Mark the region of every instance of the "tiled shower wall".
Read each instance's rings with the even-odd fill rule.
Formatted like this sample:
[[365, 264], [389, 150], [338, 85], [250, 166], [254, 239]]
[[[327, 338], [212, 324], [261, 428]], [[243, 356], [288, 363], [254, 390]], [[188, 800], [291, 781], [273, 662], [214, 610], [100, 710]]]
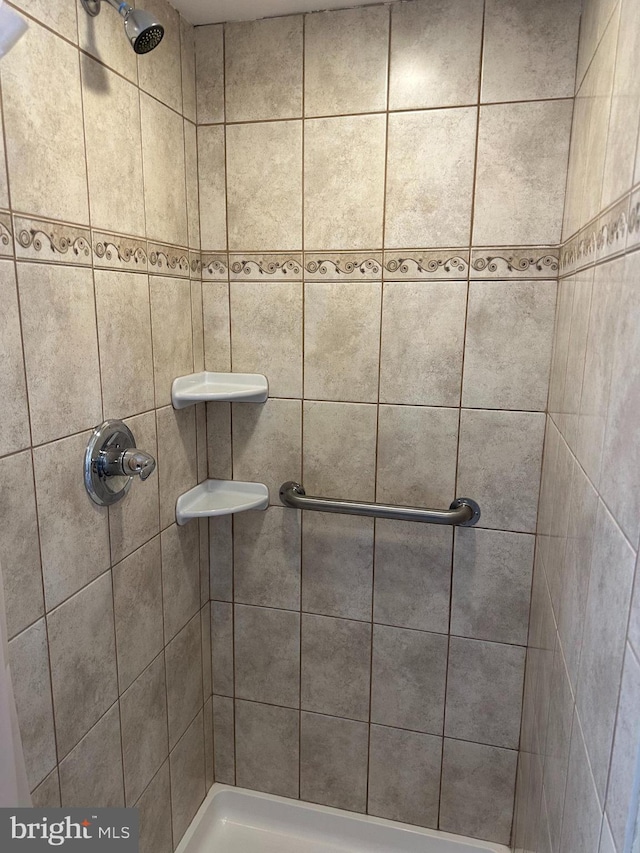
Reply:
[[637, 143], [640, 118], [640, 80], [637, 73], [640, 38], [638, 4], [632, 0], [591, 0], [585, 4], [578, 61], [577, 88], [561, 256], [561, 271], [540, 506], [518, 786], [515, 850], [564, 853], [631, 853], [635, 811], [630, 806], [640, 740], [640, 581], [635, 580], [640, 529], [640, 154]]
[[[166, 39], [156, 52], [137, 61], [115, 12], [106, 6], [94, 21], [74, 2], [23, 0], [17, 4], [30, 21], [27, 34], [0, 64], [4, 134], [0, 160], [0, 259], [2, 365], [0, 372], [0, 555], [5, 586], [11, 662], [30, 785], [37, 805], [139, 805], [143, 852], [171, 853], [213, 779], [207, 533], [194, 524], [178, 530], [174, 522], [175, 497], [206, 476], [205, 411], [174, 411], [169, 403], [172, 378], [202, 367], [203, 352], [198, 224], [193, 30], [162, 0], [144, 1], [166, 23]], [[110, 510], [94, 507], [83, 489], [83, 453], [92, 428], [105, 418], [125, 418], [142, 448], [158, 457], [158, 472]]]
[[[271, 508], [210, 524], [215, 780], [506, 843], [511, 834], [537, 510], [580, 15], [579, 2], [511, 0], [418, 1], [196, 29], [197, 113], [206, 369], [266, 373], [271, 387], [267, 404], [208, 405], [209, 476], [266, 482]], [[456, 495], [476, 498], [484, 513], [479, 528], [463, 530], [292, 511], [279, 505], [279, 485], [298, 479], [310, 494], [446, 508]]]

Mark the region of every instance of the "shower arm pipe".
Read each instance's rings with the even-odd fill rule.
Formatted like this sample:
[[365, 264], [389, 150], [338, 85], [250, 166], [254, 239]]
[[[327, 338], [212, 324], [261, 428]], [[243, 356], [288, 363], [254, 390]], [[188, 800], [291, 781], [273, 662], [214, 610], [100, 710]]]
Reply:
[[120, 0], [106, 0], [107, 3], [117, 10], [120, 15], [124, 17], [132, 8], [129, 4]]
[[280, 499], [285, 506], [302, 510], [343, 514], [454, 526], [474, 526], [480, 519], [480, 507], [474, 500], [466, 498], [459, 498], [453, 501], [448, 510], [432, 509], [367, 502], [362, 502], [306, 495], [305, 489], [301, 484], [291, 481], [283, 484], [280, 489]]

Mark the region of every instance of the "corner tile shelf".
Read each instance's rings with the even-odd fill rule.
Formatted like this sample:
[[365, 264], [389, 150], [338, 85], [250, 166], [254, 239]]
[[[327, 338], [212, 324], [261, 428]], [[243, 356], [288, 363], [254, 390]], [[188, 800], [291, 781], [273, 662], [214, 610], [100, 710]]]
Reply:
[[265, 402], [268, 397], [268, 382], [265, 376], [258, 374], [226, 373], [217, 373], [204, 371], [175, 379], [172, 386], [172, 401], [174, 409], [181, 409], [197, 403], [210, 401]]
[[179, 497], [176, 504], [176, 520], [178, 525], [184, 525], [191, 519], [226, 515], [249, 510], [266, 510], [269, 502], [269, 493], [265, 484], [209, 479]]

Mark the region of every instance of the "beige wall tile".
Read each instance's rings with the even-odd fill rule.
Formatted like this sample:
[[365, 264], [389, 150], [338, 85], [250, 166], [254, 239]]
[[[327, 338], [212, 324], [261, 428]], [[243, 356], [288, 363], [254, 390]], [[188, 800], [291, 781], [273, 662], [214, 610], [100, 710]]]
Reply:
[[486, 527], [534, 533], [536, 523], [545, 417], [542, 413], [470, 410], [464, 409], [461, 418], [457, 492], [460, 497], [469, 496], [479, 503], [482, 513], [482, 525]]
[[168, 755], [167, 708], [164, 657], [160, 654], [122, 696], [120, 702], [120, 712], [122, 727], [122, 753], [124, 765], [124, 781], [127, 803], [135, 803]]
[[473, 173], [477, 112], [474, 108], [394, 114], [390, 116], [387, 163], [387, 183], [385, 241], [386, 247], [431, 246], [463, 246], [469, 243]]
[[516, 751], [503, 749], [446, 738], [444, 747], [440, 827], [446, 831], [508, 844], [510, 839], [513, 813], [513, 795], [518, 755]]
[[378, 519], [376, 523], [375, 550], [374, 622], [446, 634], [449, 628], [450, 590], [451, 585], [453, 532], [449, 529], [433, 525]]
[[195, 248], [200, 248], [200, 222], [199, 199], [198, 161], [197, 138], [197, 130], [195, 125], [185, 119], [184, 123], [186, 184], [187, 215], [188, 223], [188, 246]]
[[207, 403], [207, 434], [208, 476], [219, 479], [232, 479], [232, 448], [231, 425], [231, 404], [218, 402]]
[[231, 366], [229, 287], [228, 283], [205, 281], [203, 285], [203, 302], [205, 365], [206, 370], [217, 372], [230, 372]]
[[632, 543], [637, 545], [640, 534], [640, 512], [638, 440], [638, 378], [636, 368], [640, 343], [638, 332], [639, 309], [637, 285], [640, 272], [640, 256], [637, 252], [626, 256], [623, 287], [620, 297], [618, 324], [613, 340], [613, 363], [607, 422], [604, 437], [601, 485], [602, 496]]
[[26, 393], [26, 381], [22, 345], [21, 328], [14, 267], [11, 261], [0, 261], [0, 291], [3, 309], [0, 315], [0, 337], [3, 343], [2, 368], [0, 374], [0, 392], [4, 401], [0, 411], [0, 455], [8, 454], [29, 446], [31, 442], [29, 424], [29, 416]]
[[42, 579], [31, 453], [26, 451], [0, 460], [0, 516], [4, 520], [0, 539], [0, 553], [8, 636], [12, 637], [32, 623], [44, 613]]
[[197, 27], [195, 31], [196, 49], [196, 80], [197, 118], [198, 124], [204, 124], [224, 121], [224, 65], [223, 26], [219, 25]]
[[[133, 484], [126, 496], [109, 508], [109, 527], [112, 563], [117, 562], [146, 542], [159, 531], [158, 473], [156, 469], [146, 481]], [[126, 425], [130, 428], [134, 435], [137, 447], [149, 453], [157, 460], [158, 456], [155, 412], [151, 411], [125, 420]]]
[[143, 153], [145, 209], [147, 236], [152, 239], [165, 241], [183, 246], [187, 243], [187, 228], [184, 136], [183, 121], [181, 117], [153, 98], [141, 93], [140, 99]]
[[303, 284], [295, 282], [271, 282], [265, 283], [231, 282], [232, 358], [234, 372], [247, 373], [262, 373], [268, 377], [270, 397], [300, 397], [302, 393], [302, 340]]
[[[0, 206], [4, 208], [9, 208], [8, 191], [8, 180], [6, 160], [6, 155], [4, 137], [4, 133], [0, 142]], [[2, 255], [6, 253], [6, 246], [2, 253]], [[2, 116], [2, 111], [0, 107], [0, 119]], [[9, 254], [12, 253], [10, 249]], [[6, 227], [3, 222], [4, 227]]]
[[584, 742], [580, 720], [576, 711], [573, 722], [563, 821], [562, 826], [561, 849], [597, 850], [602, 818], [602, 813], [589, 762], [589, 758]]
[[300, 565], [301, 525], [300, 514], [289, 509], [274, 506], [263, 512], [242, 513], [234, 521], [234, 600], [240, 603], [295, 610], [300, 608]]
[[369, 8], [325, 12], [308, 15], [305, 21], [305, 115], [310, 116], [379, 111], [387, 107], [387, 69], [389, 26], [389, 10], [383, 7]]
[[445, 709], [445, 693], [449, 639], [444, 635], [374, 624], [373, 633], [373, 648], [371, 710], [371, 721], [379, 724], [428, 733], [442, 735]]
[[200, 610], [199, 527], [192, 523], [180, 528], [174, 524], [161, 533], [162, 565], [162, 577], [165, 642], [175, 635]]
[[487, 106], [480, 109], [480, 117], [473, 239], [475, 245], [556, 243], [560, 237], [572, 110], [572, 102], [568, 100]]
[[114, 704], [59, 765], [61, 800], [64, 807], [96, 807], [123, 807], [124, 802], [120, 720], [118, 705]]
[[594, 541], [588, 597], [585, 612], [583, 641], [576, 702], [594, 781], [600, 802], [604, 802], [611, 755], [625, 647], [625, 638], [634, 579], [636, 555], [624, 537], [623, 533], [603, 504], [599, 501], [594, 534]]
[[102, 13], [95, 17], [88, 15], [84, 10], [79, 0], [76, 4], [78, 21], [79, 47], [132, 82], [137, 83], [138, 76], [137, 65], [137, 58], [127, 39], [122, 33], [122, 26], [115, 17], [115, 10], [111, 11], [102, 6]]
[[365, 723], [302, 712], [301, 717], [300, 758], [300, 797], [307, 801], [363, 813], [366, 809], [368, 746], [368, 727]]
[[301, 402], [296, 400], [269, 399], [265, 404], [253, 404], [241, 403], [232, 405], [233, 429], [233, 475], [235, 479], [266, 484], [269, 490], [271, 504], [277, 504], [280, 485], [286, 481], [299, 479], [301, 467]]
[[596, 267], [594, 278], [585, 356], [585, 366], [578, 425], [577, 457], [595, 486], [599, 484], [606, 425], [618, 319], [624, 285], [625, 261], [621, 259]]
[[81, 434], [36, 448], [33, 454], [40, 540], [46, 606], [48, 610], [59, 604], [109, 567], [109, 549], [107, 509], [95, 505], [88, 497], [80, 472], [90, 433]]
[[635, 158], [634, 154], [638, 136], [640, 107], [640, 84], [635, 70], [637, 57], [640, 50], [640, 28], [636, 25], [634, 4], [628, 0], [623, 1], [621, 8], [615, 71], [612, 96], [605, 163], [602, 201], [600, 206], [605, 207], [623, 195], [634, 182], [633, 177]]
[[179, 377], [193, 373], [193, 354], [191, 300], [191, 286], [188, 280], [152, 276], [150, 280], [151, 318], [156, 405], [161, 406], [170, 403], [172, 382]]
[[167, 761], [156, 775], [143, 794], [136, 805], [139, 810], [140, 824], [140, 847], [141, 853], [172, 853], [173, 847], [171, 823], [171, 807], [169, 761]]
[[147, 276], [111, 271], [95, 271], [95, 290], [104, 409], [110, 419], [154, 408], [154, 391], [150, 312], [148, 307], [149, 299], [149, 282]]
[[307, 612], [359, 620], [371, 620], [371, 610], [373, 571], [373, 545], [374, 523], [372, 519], [317, 513], [305, 513], [303, 519], [302, 584], [302, 609]]
[[[113, 615], [112, 583], [110, 572], [105, 572], [102, 576], [50, 613], [47, 619], [58, 754], [61, 759], [69, 752], [112, 704], [118, 696]], [[87, 648], [91, 648], [91, 654], [87, 654]]]
[[113, 568], [113, 580], [115, 627], [119, 682], [121, 693], [127, 689], [163, 647], [163, 612], [160, 541], [157, 536]]
[[224, 250], [227, 246], [226, 198], [225, 179], [225, 135], [223, 127], [198, 127], [198, 166], [199, 188], [200, 229], [202, 248], [209, 250]]
[[77, 43], [77, 28], [75, 11], [70, 4], [52, 6], [47, 0], [16, 0], [15, 6], [27, 13], [41, 23], [54, 30], [72, 43]]
[[[234, 700], [226, 697], [214, 696], [212, 700], [214, 724], [214, 761], [215, 781], [227, 784], [235, 784], [235, 761]], [[296, 712], [292, 712], [289, 718], [294, 718]]]
[[386, 818], [424, 826], [436, 827], [439, 801], [442, 754], [442, 739], [431, 735], [372, 725], [370, 735], [370, 748], [368, 813]]
[[56, 750], [46, 627], [43, 618], [14, 638], [9, 645], [9, 660], [13, 681], [16, 706], [29, 787], [34, 789], [47, 775], [56, 764]]
[[229, 250], [293, 250], [301, 248], [302, 234], [302, 121], [230, 125], [226, 130], [227, 151], [227, 193]]
[[226, 121], [250, 121], [301, 117], [302, 111], [303, 17], [291, 16], [228, 24], [225, 29], [225, 63]]
[[573, 97], [581, 5], [578, 0], [546, 0], [533, 4], [520, 0], [489, 0], [486, 11], [485, 24], [482, 91], [482, 102], [513, 101]]
[[460, 377], [462, 366], [467, 290], [467, 282], [435, 283], [431, 282], [417, 283], [386, 282], [384, 286], [380, 367], [380, 402], [442, 406], [457, 406], [460, 400]]
[[194, 817], [206, 793], [203, 756], [204, 747], [203, 714], [201, 711], [170, 755], [171, 781], [171, 803], [173, 838], [173, 844], [175, 848]]
[[180, 29], [180, 15], [166, 0], [145, 0], [145, 10], [154, 15], [164, 26], [164, 37], [158, 46], [151, 52], [138, 56], [138, 70], [139, 84], [142, 89], [174, 110], [182, 113], [181, 54]]
[[304, 485], [308, 494], [356, 500], [373, 501], [375, 494], [375, 459], [377, 406], [353, 403], [310, 402], [304, 401], [304, 450], [303, 455]]
[[177, 412], [170, 407], [165, 407], [156, 412], [158, 436], [158, 465], [160, 504], [160, 518], [161, 528], [165, 528], [175, 520], [175, 505], [178, 497], [197, 484], [195, 412], [192, 407]]
[[466, 105], [476, 102], [478, 97], [483, 16], [481, 6], [474, 0], [453, 0], [434, 2], [419, 0], [415, 2], [402, 2], [391, 7], [391, 55], [389, 109], [414, 109]]
[[408, 406], [380, 406], [379, 419], [377, 480], [376, 500], [394, 504], [447, 509], [455, 497], [456, 450], [458, 439], [458, 410], [446, 408], [431, 408]]
[[321, 400], [325, 399], [343, 401], [376, 402], [378, 394], [378, 378], [380, 354], [380, 320], [382, 287], [380, 283], [362, 282], [345, 284], [317, 282], [305, 284], [304, 394], [306, 398]]
[[235, 691], [234, 686], [234, 626], [233, 605], [226, 602], [211, 602], [211, 622], [210, 626], [212, 649], [211, 661], [212, 683], [212, 689], [216, 694], [233, 696]]
[[371, 623], [302, 614], [301, 667], [301, 705], [304, 710], [364, 721], [369, 720], [370, 695]]
[[199, 612], [170, 642], [165, 649], [165, 658], [167, 689], [169, 743], [171, 750], [180, 739], [203, 704], [201, 625]]
[[197, 119], [196, 110], [196, 29], [181, 14], [180, 21], [181, 61], [182, 87], [182, 112], [185, 118], [195, 123]]
[[[144, 235], [145, 223], [139, 97], [136, 87], [88, 57], [82, 55], [81, 62], [83, 98], [91, 222], [96, 227], [136, 235]], [[110, 117], [110, 131], [105, 133], [104, 118], [107, 113]]]
[[498, 531], [460, 528], [456, 530], [453, 580], [451, 632], [459, 636], [506, 643], [526, 644], [528, 634], [534, 547], [534, 536]]
[[612, 12], [617, 6], [616, 0], [586, 0], [583, 10], [577, 66], [576, 88], [579, 87], [592, 60], [604, 32], [610, 20]]
[[[80, 76], [77, 51], [70, 45], [39, 25], [32, 23], [22, 39], [14, 47], [3, 63], [2, 72], [3, 99], [10, 186], [13, 207], [21, 211], [82, 223], [88, 223], [88, 210]], [[52, 90], [58, 93], [54, 99], [50, 95]]]
[[48, 775], [38, 787], [31, 792], [31, 796], [33, 807], [38, 808], [58, 808], [61, 806], [59, 781], [57, 765], [52, 772]]
[[236, 782], [240, 786], [288, 797], [298, 797], [299, 790], [299, 713], [291, 709], [274, 707], [253, 702], [237, 701], [236, 706], [236, 726], [237, 742], [236, 761], [237, 769]]
[[300, 651], [300, 616], [297, 612], [261, 607], [234, 605], [234, 633], [235, 689], [237, 697], [254, 701], [295, 708], [299, 707]]
[[462, 400], [464, 406], [544, 411], [547, 402], [556, 297], [556, 282], [540, 282], [472, 282], [470, 287], [467, 323]]
[[384, 115], [320, 119], [305, 122], [305, 180], [304, 191], [305, 247], [311, 249], [334, 249], [377, 248], [382, 246], [385, 141], [386, 123]]

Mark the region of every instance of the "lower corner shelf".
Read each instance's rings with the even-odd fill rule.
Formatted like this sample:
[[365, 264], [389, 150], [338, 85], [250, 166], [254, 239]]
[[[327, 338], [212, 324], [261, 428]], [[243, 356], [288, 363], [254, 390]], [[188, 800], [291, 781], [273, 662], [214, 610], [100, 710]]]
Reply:
[[226, 515], [249, 510], [266, 510], [269, 502], [269, 493], [265, 484], [245, 482], [208, 479], [179, 497], [176, 504], [176, 520], [179, 525], [184, 525], [192, 519]]

